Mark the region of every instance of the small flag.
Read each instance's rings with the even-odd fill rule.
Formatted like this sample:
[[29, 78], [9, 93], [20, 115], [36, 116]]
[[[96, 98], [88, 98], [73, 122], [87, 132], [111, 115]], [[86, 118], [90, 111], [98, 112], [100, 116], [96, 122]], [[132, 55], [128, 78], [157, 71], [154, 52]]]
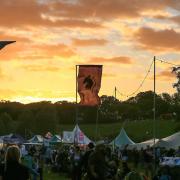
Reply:
[[83, 105], [93, 106], [101, 104], [100, 103], [100, 99], [98, 95], [101, 85], [102, 67], [102, 65], [79, 65], [78, 82], [78, 92], [80, 96], [80, 104]]
[[6, 46], [7, 45], [15, 42], [17, 41], [0, 41], [0, 50]]

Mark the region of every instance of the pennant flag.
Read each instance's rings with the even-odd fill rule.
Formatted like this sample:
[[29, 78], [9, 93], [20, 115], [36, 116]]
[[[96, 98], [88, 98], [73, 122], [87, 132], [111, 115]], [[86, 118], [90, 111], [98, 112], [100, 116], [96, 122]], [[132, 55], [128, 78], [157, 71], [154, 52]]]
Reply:
[[7, 45], [15, 42], [17, 41], [0, 41], [0, 50], [6, 46]]
[[100, 99], [98, 95], [101, 85], [102, 67], [102, 65], [79, 65], [78, 82], [78, 92], [80, 96], [80, 104], [83, 105], [93, 106], [101, 104], [100, 103]]

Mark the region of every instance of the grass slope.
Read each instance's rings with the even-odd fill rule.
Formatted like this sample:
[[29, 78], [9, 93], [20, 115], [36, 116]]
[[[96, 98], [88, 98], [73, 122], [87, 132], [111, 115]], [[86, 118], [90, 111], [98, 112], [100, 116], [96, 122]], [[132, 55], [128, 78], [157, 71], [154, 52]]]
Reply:
[[[107, 137], [111, 139], [115, 138], [119, 133], [121, 128], [124, 126], [125, 129], [128, 135], [133, 141], [138, 142], [153, 138], [153, 120], [145, 120], [143, 121], [131, 121], [124, 123], [120, 123], [102, 124], [98, 124], [98, 139], [104, 139], [104, 137]], [[180, 130], [180, 129], [177, 128], [180, 127], [180, 121], [179, 123], [175, 121], [171, 120], [156, 120], [156, 138], [162, 138], [170, 135]], [[96, 136], [96, 125], [94, 124], [83, 124], [79, 123], [80, 128], [87, 136], [93, 140]], [[64, 130], [69, 130], [71, 131], [74, 127], [75, 124], [67, 125], [68, 124], [64, 125], [61, 125], [60, 130], [58, 131], [62, 132]]]

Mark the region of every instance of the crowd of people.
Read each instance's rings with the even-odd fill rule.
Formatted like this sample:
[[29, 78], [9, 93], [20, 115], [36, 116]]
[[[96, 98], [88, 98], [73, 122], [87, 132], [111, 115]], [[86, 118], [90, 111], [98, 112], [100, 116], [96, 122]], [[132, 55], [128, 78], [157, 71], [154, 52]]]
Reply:
[[167, 166], [160, 166], [159, 162], [162, 157], [167, 156], [173, 157], [175, 156], [180, 157], [180, 148], [176, 151], [172, 149], [168, 150], [161, 148], [153, 148], [147, 147], [146, 149], [136, 150], [138, 149], [128, 150], [127, 145], [122, 149], [114, 148], [101, 144], [95, 146], [93, 143], [89, 143], [87, 146], [69, 145], [51, 146], [47, 147], [43, 146], [33, 146], [35, 145], [27, 146], [22, 145], [20, 146], [14, 145], [3, 147], [0, 152], [0, 180], [27, 180], [31, 179], [36, 180], [44, 180], [44, 169], [51, 171], [54, 173], [65, 174], [67, 175], [67, 179], [78, 180], [148, 180], [178, 180], [179, 176], [180, 168], [176, 167], [172, 168]]

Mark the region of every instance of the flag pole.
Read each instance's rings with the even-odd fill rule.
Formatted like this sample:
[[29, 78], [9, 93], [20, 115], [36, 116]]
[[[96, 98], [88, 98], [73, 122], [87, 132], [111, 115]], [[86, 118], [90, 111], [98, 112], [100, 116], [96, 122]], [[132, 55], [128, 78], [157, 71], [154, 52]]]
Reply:
[[76, 100], [75, 104], [76, 102], [75, 109], [75, 123], [76, 123], [75, 127], [75, 131], [74, 134], [75, 132], [74, 137], [74, 145], [77, 143], [75, 142], [77, 138], [77, 129], [76, 125], [78, 124], [78, 116], [77, 118], [78, 112], [78, 104], [77, 100], [78, 102], [77, 97], [77, 93], [78, 89], [77, 88], [78, 88], [77, 83], [77, 77], [78, 65], [76, 65], [76, 79], [75, 77], [76, 84], [75, 88], [76, 88]]
[[117, 89], [115, 85], [115, 87], [115, 100], [116, 98]]
[[95, 134], [95, 140], [97, 143], [98, 131], [98, 127], [99, 113], [99, 105], [97, 105], [96, 119], [96, 126], [95, 131], [96, 129]]
[[154, 174], [157, 172], [155, 172], [156, 170], [156, 158], [155, 145], [156, 141], [155, 143], [156, 139], [156, 58], [154, 55], [154, 90], [153, 105], [153, 144], [154, 158]]

